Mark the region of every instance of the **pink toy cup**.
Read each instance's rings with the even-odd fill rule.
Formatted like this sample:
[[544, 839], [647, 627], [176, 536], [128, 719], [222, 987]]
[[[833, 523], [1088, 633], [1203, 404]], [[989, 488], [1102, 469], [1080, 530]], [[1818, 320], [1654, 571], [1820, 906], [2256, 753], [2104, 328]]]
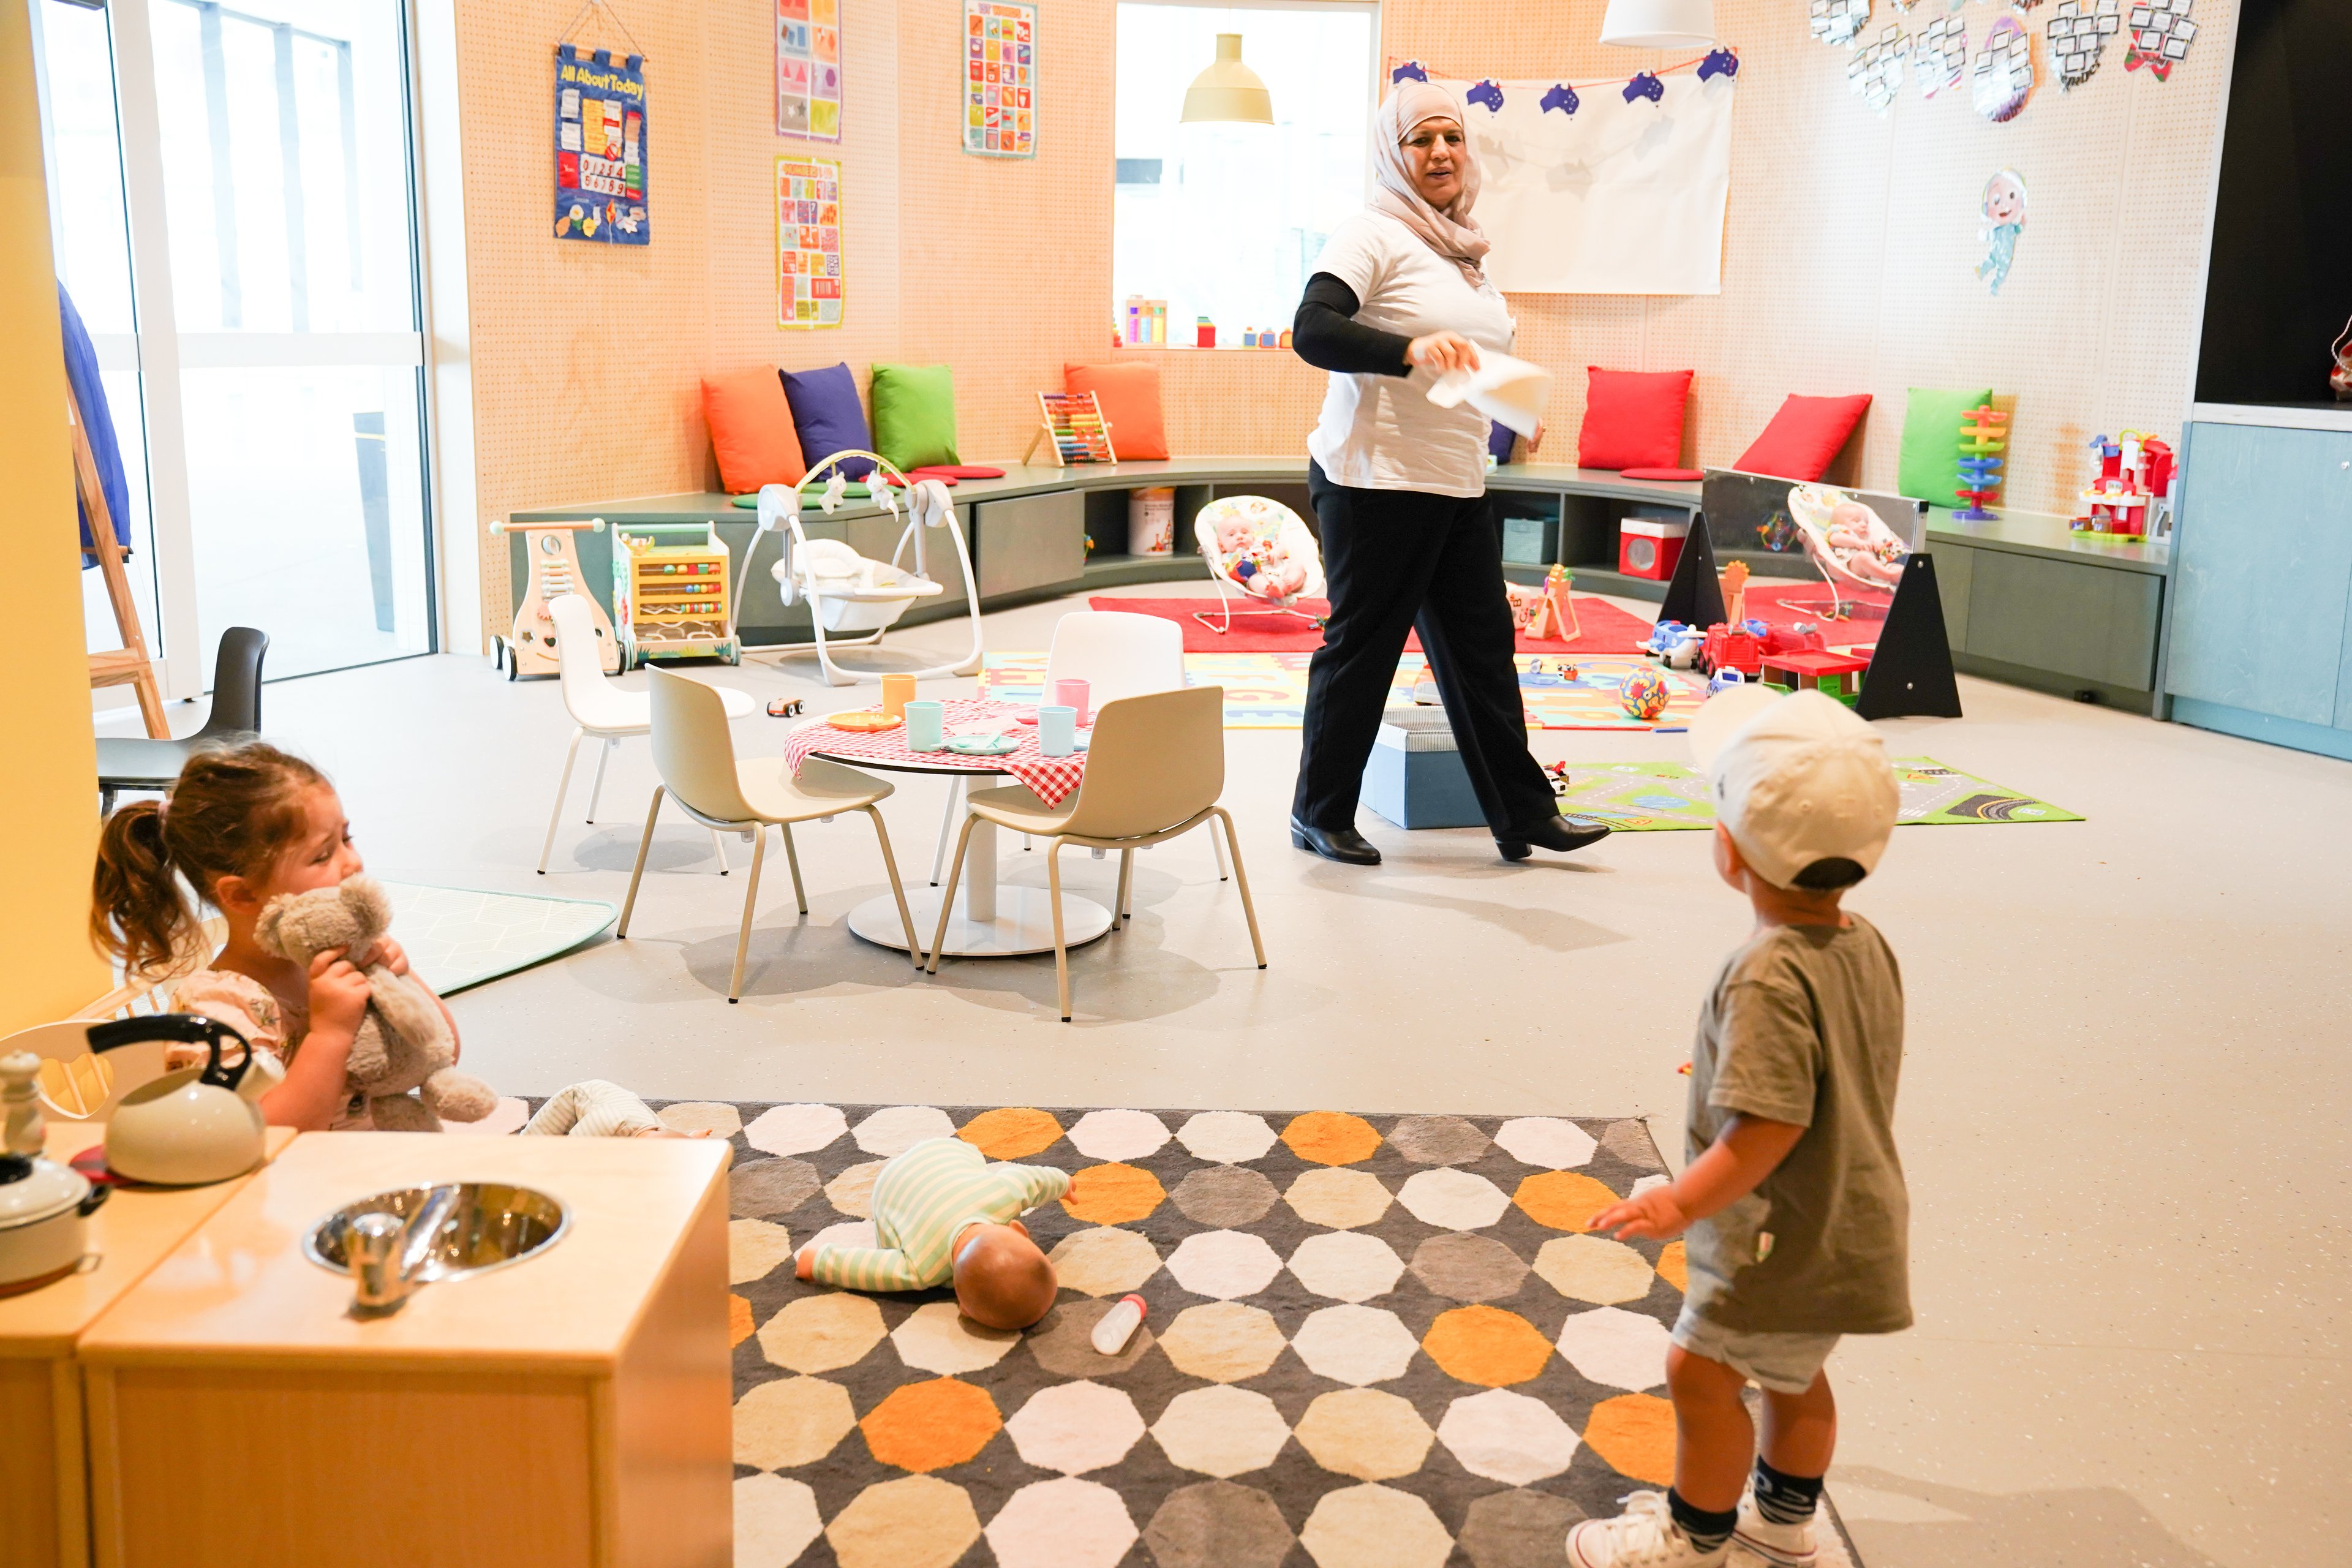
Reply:
[[1054, 683], [1053, 700], [1055, 705], [1067, 707], [1076, 710], [1077, 728], [1090, 728], [1093, 716], [1090, 710], [1090, 683], [1083, 679], [1060, 679]]

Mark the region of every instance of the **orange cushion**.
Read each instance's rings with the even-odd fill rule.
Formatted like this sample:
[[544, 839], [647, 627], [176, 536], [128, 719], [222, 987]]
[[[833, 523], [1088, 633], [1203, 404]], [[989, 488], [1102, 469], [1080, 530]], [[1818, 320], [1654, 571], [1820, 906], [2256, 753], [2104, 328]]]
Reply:
[[724, 489], [730, 494], [750, 494], [768, 483], [797, 484], [806, 472], [798, 436], [779, 374], [773, 367], [762, 366], [702, 381], [703, 405]]
[[1108, 425], [1111, 447], [1120, 459], [1165, 459], [1170, 457], [1156, 365], [1139, 363], [1087, 365], [1066, 364], [1066, 392], [1075, 395], [1092, 391]]

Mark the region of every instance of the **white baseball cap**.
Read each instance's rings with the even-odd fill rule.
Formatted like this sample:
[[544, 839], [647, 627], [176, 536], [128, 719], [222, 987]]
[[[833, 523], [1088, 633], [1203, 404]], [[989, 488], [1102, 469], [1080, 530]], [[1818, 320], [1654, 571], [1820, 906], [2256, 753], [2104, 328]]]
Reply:
[[1790, 888], [1808, 867], [1829, 858], [1853, 860], [1867, 874], [1875, 868], [1897, 817], [1901, 795], [1880, 737], [1847, 707], [1816, 690], [1784, 696], [1757, 685], [1728, 688], [1705, 702], [1690, 724], [1690, 741], [1697, 765], [1707, 775], [1716, 813], [1754, 870], [1778, 887]]

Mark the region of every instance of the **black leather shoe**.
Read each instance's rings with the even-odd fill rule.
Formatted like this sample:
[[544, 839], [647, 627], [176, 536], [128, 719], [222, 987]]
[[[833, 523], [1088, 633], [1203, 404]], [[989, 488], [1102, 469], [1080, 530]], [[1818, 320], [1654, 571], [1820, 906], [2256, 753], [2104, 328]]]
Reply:
[[1612, 830], [1609, 826], [1582, 819], [1555, 816], [1528, 826], [1512, 837], [1497, 838], [1498, 852], [1507, 860], [1516, 861], [1528, 858], [1535, 847], [1566, 853], [1583, 848], [1608, 836]]
[[1380, 850], [1351, 826], [1337, 829], [1322, 829], [1305, 825], [1294, 816], [1289, 823], [1294, 847], [1309, 850], [1328, 859], [1349, 865], [1374, 866], [1382, 862]]

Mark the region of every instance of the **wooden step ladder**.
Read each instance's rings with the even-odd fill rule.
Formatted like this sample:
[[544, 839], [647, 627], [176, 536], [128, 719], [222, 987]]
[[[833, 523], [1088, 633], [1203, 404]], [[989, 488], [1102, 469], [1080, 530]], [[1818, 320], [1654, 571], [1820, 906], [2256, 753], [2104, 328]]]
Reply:
[[90, 684], [93, 689], [127, 684], [132, 686], [148, 738], [171, 739], [158, 684], [124, 565], [131, 547], [120, 543], [99, 476], [84, 414], [68, 384], [68, 409], [78, 492], [89, 521], [91, 552], [97, 557], [118, 629], [120, 648], [89, 654]]

